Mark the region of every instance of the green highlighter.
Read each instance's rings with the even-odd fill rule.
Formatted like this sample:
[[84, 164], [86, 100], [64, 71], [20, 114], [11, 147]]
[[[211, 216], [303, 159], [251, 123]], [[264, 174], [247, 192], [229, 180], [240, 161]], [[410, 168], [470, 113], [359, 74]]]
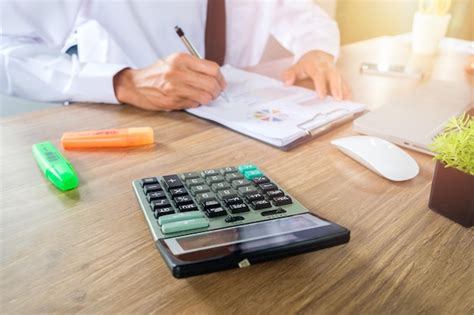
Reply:
[[64, 191], [70, 190], [76, 188], [79, 184], [79, 179], [72, 165], [64, 157], [50, 141], [34, 144], [32, 148], [34, 156], [43, 174], [57, 187], [61, 190]]

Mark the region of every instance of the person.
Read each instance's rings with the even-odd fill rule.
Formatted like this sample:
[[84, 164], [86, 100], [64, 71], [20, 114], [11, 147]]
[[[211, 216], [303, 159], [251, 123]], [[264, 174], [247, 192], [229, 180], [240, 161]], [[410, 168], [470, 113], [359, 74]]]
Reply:
[[[310, 0], [241, 1], [237, 0], [142, 1], [56, 0], [43, 1], [27, 0], [19, 2], [14, 0], [1, 0], [2, 16], [0, 51], [1, 76], [0, 92], [40, 101], [124, 103], [149, 110], [179, 110], [207, 104], [217, 97], [227, 86], [219, 67], [224, 63], [239, 67], [247, 67], [259, 63], [269, 36], [273, 35], [281, 44], [295, 54], [295, 63], [282, 74], [285, 85], [291, 85], [302, 79], [311, 79], [319, 96], [324, 97], [329, 94], [338, 100], [350, 98], [350, 91], [335, 64], [339, 49], [339, 33], [337, 25], [324, 11]], [[175, 25], [181, 26], [190, 40], [207, 60], [202, 60], [189, 54], [175, 32]], [[72, 42], [77, 46], [78, 54], [65, 54]]]

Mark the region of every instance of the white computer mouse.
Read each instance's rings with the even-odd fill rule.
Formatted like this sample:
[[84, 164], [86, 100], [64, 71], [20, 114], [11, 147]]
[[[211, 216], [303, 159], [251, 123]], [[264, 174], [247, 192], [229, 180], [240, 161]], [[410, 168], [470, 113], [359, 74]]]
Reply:
[[398, 147], [387, 141], [376, 137], [366, 136], [352, 136], [333, 140], [331, 143], [341, 150], [341, 151], [379, 175], [393, 181], [403, 181], [410, 180], [419, 174], [419, 167], [415, 160], [404, 151]]

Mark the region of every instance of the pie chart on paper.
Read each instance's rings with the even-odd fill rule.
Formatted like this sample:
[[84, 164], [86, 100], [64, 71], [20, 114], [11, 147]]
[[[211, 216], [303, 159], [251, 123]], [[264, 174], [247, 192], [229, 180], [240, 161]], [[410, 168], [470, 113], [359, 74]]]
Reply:
[[254, 113], [254, 118], [260, 121], [265, 122], [281, 122], [287, 119], [288, 115], [282, 112], [281, 110], [277, 109], [263, 109], [255, 112]]

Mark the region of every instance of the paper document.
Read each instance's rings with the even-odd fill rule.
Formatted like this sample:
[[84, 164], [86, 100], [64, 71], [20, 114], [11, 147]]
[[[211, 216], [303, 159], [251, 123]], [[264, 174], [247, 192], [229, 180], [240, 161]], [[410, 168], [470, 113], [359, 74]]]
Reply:
[[309, 131], [325, 125], [344, 117], [363, 111], [366, 106], [346, 101], [338, 102], [329, 97], [322, 100], [317, 98], [315, 92], [308, 89], [292, 86], [287, 88], [279, 81], [263, 76], [237, 69], [230, 66], [225, 66], [221, 68], [228, 85], [226, 91], [229, 98], [227, 103], [221, 96], [208, 105], [186, 110], [197, 116], [212, 120], [244, 134], [279, 147], [285, 146], [300, 138], [308, 135]]

